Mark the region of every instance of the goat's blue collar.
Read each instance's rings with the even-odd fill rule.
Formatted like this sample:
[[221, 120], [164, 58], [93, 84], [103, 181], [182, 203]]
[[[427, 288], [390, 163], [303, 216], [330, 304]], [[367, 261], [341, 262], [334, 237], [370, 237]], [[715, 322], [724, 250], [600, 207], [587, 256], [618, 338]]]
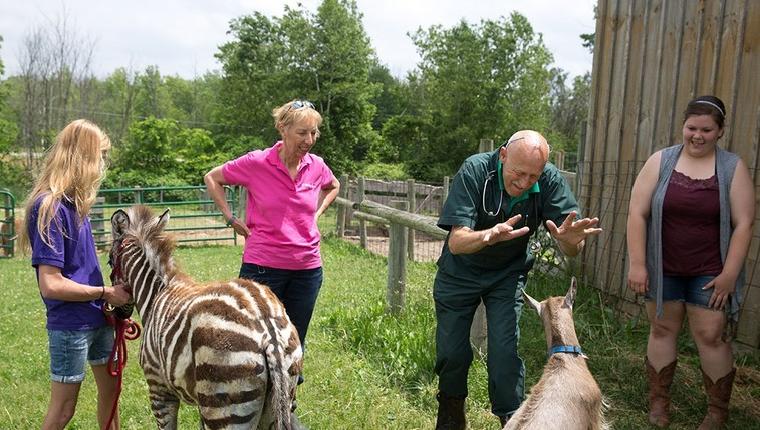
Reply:
[[553, 345], [550, 349], [547, 355], [547, 358], [557, 353], [568, 353], [578, 355], [584, 358], [588, 358], [582, 351], [580, 346], [570, 345]]

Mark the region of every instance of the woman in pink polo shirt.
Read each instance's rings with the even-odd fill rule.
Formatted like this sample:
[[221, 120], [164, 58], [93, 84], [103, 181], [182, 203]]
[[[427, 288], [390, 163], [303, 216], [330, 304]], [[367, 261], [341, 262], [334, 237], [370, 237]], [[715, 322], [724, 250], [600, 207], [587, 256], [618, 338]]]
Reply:
[[[229, 226], [246, 238], [243, 260], [239, 276], [267, 285], [283, 303], [290, 318], [297, 330], [303, 348], [308, 327], [323, 278], [320, 251], [320, 236], [316, 220], [336, 198], [340, 184], [323, 159], [309, 152], [319, 136], [322, 118], [309, 101], [293, 100], [273, 110], [274, 123], [282, 139], [269, 148], [255, 151], [216, 167], [206, 174], [204, 178], [209, 194], [226, 218]], [[223, 185], [241, 185], [247, 189], [248, 195], [245, 221], [237, 219], [226, 202]]]

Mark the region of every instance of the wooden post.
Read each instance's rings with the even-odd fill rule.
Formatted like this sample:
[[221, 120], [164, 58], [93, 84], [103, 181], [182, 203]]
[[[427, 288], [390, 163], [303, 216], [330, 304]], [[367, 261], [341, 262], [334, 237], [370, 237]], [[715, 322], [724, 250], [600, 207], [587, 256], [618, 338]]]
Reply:
[[141, 204], [142, 202], [142, 188], [139, 186], [135, 186], [134, 189], [134, 203], [137, 204]]
[[476, 310], [470, 332], [470, 339], [472, 346], [483, 354], [487, 353], [487, 326], [486, 313], [484, 305], [481, 301]]
[[442, 193], [441, 208], [441, 214], [443, 211], [443, 207], [447, 199], [449, 191], [450, 185], [450, 177], [446, 175], [443, 179]]
[[14, 231], [16, 223], [14, 211], [14, 204], [12, 195], [8, 192], [1, 195], [4, 201], [2, 206], [3, 210], [3, 216], [0, 220], [0, 245], [2, 245], [2, 251], [4, 256], [14, 256], [14, 251], [15, 241], [14, 237], [20, 233], [18, 231]]
[[[363, 249], [367, 249], [367, 235], [366, 222], [363, 218], [359, 218], [359, 233], [360, 245]], [[365, 197], [365, 178], [362, 176], [358, 178], [357, 191], [356, 201], [359, 202], [363, 201]]]
[[[416, 214], [416, 188], [414, 179], [407, 179], [407, 197], [409, 205], [409, 211]], [[412, 229], [408, 229], [408, 242], [407, 253], [409, 261], [414, 261], [415, 257], [415, 249], [416, 230]]]
[[[487, 326], [486, 313], [484, 305], [481, 301], [476, 310], [470, 332], [470, 340], [474, 348], [479, 350], [482, 354], [487, 352]], [[490, 139], [490, 147], [487, 143], [483, 143], [488, 139], [481, 139], [480, 152], [487, 152], [493, 150], [493, 141]]]
[[564, 170], [564, 163], [565, 155], [564, 151], [556, 151], [555, 154], [555, 166], [560, 170]]
[[480, 153], [493, 151], [493, 140], [491, 139], [480, 139], [479, 148], [478, 152]]
[[[397, 223], [391, 223], [390, 228], [390, 239], [388, 259], [388, 273], [387, 300], [390, 312], [394, 314], [398, 314], [403, 310], [405, 299], [406, 270], [407, 238], [407, 227]], [[392, 204], [394, 208], [403, 211], [408, 211], [408, 201], [394, 201]]]
[[[343, 237], [345, 230], [345, 225], [346, 213], [348, 209], [343, 206], [339, 206], [338, 209], [336, 219], [337, 217], [337, 223], [336, 232], [339, 237]], [[348, 176], [343, 174], [340, 178], [340, 184], [339, 197], [345, 198], [348, 194]]]
[[[248, 191], [246, 187], [242, 186], [231, 186], [230, 191], [231, 198], [233, 205], [230, 209], [233, 215], [236, 215], [243, 223], [247, 223], [247, 201]], [[233, 240], [233, 244], [237, 246], [237, 239], [238, 235], [236, 231], [232, 228]], [[233, 206], [236, 202], [237, 207]], [[237, 192], [237, 198], [235, 195]], [[226, 197], [226, 190], [225, 195]]]
[[[109, 234], [105, 231], [103, 218], [104, 216], [104, 212], [102, 206], [105, 202], [105, 197], [96, 197], [94, 206], [92, 209], [92, 215], [91, 219], [93, 219], [91, 226], [92, 231], [96, 244], [96, 248], [99, 250], [105, 250], [106, 235]], [[104, 243], [97, 243], [102, 242]]]
[[[346, 229], [353, 232], [352, 224], [353, 222], [353, 214], [354, 210], [353, 207], [347, 207], [344, 217], [344, 234]], [[346, 186], [346, 197], [350, 200], [355, 201], [356, 197], [357, 189], [352, 187], [352, 183], [351, 179], [347, 175]]]

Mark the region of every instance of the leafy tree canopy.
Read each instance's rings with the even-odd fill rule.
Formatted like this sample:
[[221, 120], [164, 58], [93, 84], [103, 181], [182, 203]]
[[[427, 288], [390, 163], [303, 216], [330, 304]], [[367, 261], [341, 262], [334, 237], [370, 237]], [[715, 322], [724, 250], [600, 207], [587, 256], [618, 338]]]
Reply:
[[270, 142], [278, 138], [271, 116], [272, 109], [291, 99], [307, 99], [313, 102], [323, 116], [322, 134], [314, 152], [327, 158], [335, 173], [356, 171], [359, 164], [376, 156], [380, 136], [373, 130], [371, 122], [376, 110], [370, 101], [379, 91], [379, 85], [370, 83], [368, 77], [374, 54], [361, 23], [361, 16], [354, 0], [324, 0], [314, 15], [302, 8], [296, 9], [286, 8], [283, 17], [271, 19], [257, 12], [233, 21], [230, 32], [234, 40], [222, 46], [217, 56], [223, 66], [224, 76], [221, 89], [225, 103], [223, 116], [227, 121], [250, 124], [252, 133], [258, 133]]
[[[501, 142], [518, 129], [531, 128], [542, 131], [548, 125], [549, 107], [549, 76], [547, 67], [553, 58], [525, 17], [515, 12], [508, 18], [482, 21], [478, 24], [470, 24], [463, 20], [451, 28], [433, 26], [426, 30], [420, 29], [411, 36], [422, 58], [417, 74], [410, 77], [410, 83], [420, 103], [419, 121], [396, 120], [385, 128], [387, 139], [394, 141], [395, 147], [414, 146], [405, 153], [415, 152], [419, 157], [408, 162], [409, 174], [418, 179], [437, 180], [454, 172], [465, 158], [477, 151], [480, 139], [492, 139], [496, 142]], [[395, 139], [419, 138], [420, 140], [401, 142]]]

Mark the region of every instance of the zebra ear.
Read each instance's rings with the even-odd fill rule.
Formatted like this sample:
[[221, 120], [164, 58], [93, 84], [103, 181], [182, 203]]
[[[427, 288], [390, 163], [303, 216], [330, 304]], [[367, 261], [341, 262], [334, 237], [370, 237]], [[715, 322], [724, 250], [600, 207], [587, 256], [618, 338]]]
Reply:
[[163, 230], [168, 222], [170, 218], [170, 210], [168, 207], [163, 214], [159, 216], [157, 224], [157, 227], [161, 230]]
[[577, 288], [577, 282], [575, 277], [573, 275], [571, 282], [570, 288], [566, 294], [563, 306], [572, 309], [574, 302], [576, 294]]
[[124, 210], [120, 209], [113, 213], [111, 218], [112, 232], [112, 236], [114, 240], [122, 236], [130, 224], [130, 220], [128, 214]]

